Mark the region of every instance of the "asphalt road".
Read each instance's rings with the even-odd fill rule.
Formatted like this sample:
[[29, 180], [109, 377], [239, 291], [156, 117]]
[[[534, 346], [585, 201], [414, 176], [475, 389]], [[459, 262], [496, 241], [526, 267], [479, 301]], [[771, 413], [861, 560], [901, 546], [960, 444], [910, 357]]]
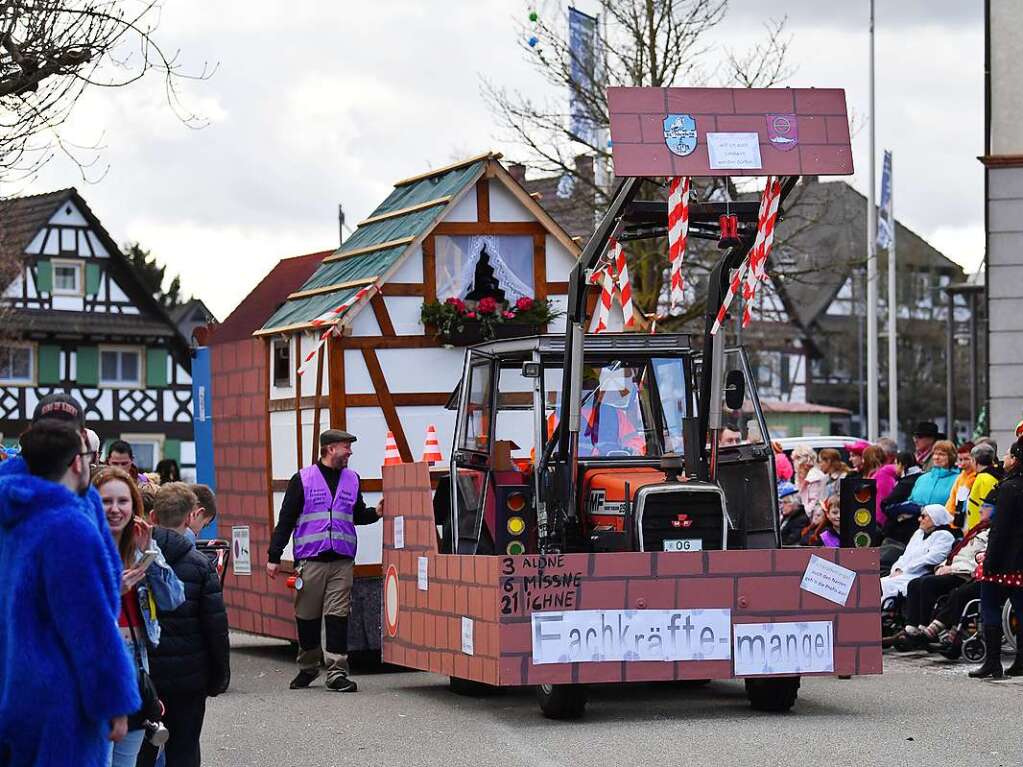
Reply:
[[312, 767], [346, 765], [399, 767], [429, 765], [448, 767], [645, 765], [826, 765], [830, 767], [993, 765], [1023, 765], [1023, 681], [981, 682], [965, 677], [970, 665], [938, 663], [928, 658], [885, 655], [885, 675], [844, 680], [821, 678], [804, 680], [796, 707], [786, 715], [751, 712], [741, 682], [717, 682], [691, 690], [673, 684], [601, 686], [592, 691], [585, 720], [559, 723], [542, 718], [531, 690], [515, 689], [490, 698], [472, 699], [450, 694], [445, 677], [415, 672], [353, 672], [361, 688], [356, 695], [325, 691], [321, 678], [307, 691], [289, 691], [288, 684], [295, 671], [288, 644], [234, 633], [231, 691], [209, 702], [203, 739], [204, 764], [216, 767]]

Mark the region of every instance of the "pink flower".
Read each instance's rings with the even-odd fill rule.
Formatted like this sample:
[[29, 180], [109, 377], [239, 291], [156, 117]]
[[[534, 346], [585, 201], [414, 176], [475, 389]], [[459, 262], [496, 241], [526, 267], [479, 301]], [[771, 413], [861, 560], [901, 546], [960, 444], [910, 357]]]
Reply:
[[495, 299], [491, 297], [485, 297], [480, 299], [477, 305], [478, 311], [483, 314], [491, 314], [496, 312], [498, 307]]
[[515, 307], [518, 311], [522, 312], [531, 310], [534, 305], [534, 299], [527, 297], [520, 297], [516, 302]]
[[514, 319], [516, 315], [515, 314], [514, 312], [510, 311], [506, 311], [502, 312], [502, 314], [503, 319]]
[[454, 307], [456, 311], [460, 313], [464, 313], [466, 308], [464, 303], [462, 300], [455, 297], [449, 297], [445, 302], [445, 304]]
[[476, 319], [478, 315], [474, 312], [470, 312], [465, 313], [465, 317], [469, 319]]

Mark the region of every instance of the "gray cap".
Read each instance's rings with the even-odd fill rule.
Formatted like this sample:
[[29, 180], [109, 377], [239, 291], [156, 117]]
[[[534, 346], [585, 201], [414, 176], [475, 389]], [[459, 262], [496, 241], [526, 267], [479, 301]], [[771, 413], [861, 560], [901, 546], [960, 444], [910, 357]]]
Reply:
[[331, 444], [339, 442], [354, 442], [358, 439], [353, 435], [346, 431], [338, 429], [329, 429], [322, 432], [319, 438], [320, 446], [325, 447]]

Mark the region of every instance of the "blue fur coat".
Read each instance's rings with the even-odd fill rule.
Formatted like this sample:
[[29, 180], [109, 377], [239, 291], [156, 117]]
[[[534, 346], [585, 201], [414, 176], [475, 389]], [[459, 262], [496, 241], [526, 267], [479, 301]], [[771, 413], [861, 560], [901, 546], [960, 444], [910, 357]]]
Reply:
[[110, 534], [98, 494], [92, 487], [85, 497], [78, 497], [61, 485], [31, 476], [21, 458], [12, 458], [0, 463], [0, 764], [13, 767], [99, 767], [106, 763], [110, 719], [140, 708], [136, 673], [116, 624], [120, 608], [119, 584], [122, 565]]

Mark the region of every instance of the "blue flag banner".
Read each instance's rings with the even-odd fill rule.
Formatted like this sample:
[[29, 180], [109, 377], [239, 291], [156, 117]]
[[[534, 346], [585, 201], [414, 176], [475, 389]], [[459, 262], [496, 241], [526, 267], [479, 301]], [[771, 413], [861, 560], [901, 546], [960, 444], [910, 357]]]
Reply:
[[596, 86], [597, 64], [597, 19], [570, 6], [568, 10], [569, 32], [569, 50], [571, 58], [570, 130], [584, 142], [593, 145], [597, 139], [597, 127], [592, 119], [585, 99], [580, 97], [581, 93], [592, 92]]
[[889, 249], [893, 240], [895, 222], [893, 215], [892, 186], [892, 152], [887, 150], [884, 153], [881, 186], [881, 194], [877, 227], [877, 247], [884, 249]]

